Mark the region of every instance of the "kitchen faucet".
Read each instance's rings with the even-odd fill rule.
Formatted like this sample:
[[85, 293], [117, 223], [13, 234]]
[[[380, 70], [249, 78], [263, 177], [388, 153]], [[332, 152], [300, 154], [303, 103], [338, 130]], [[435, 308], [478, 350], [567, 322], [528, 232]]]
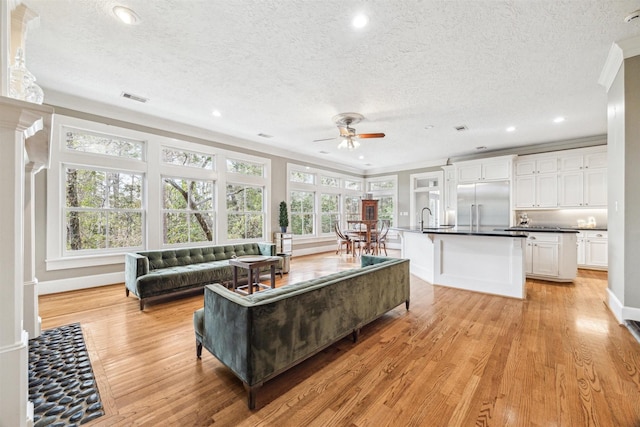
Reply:
[[432, 215], [432, 213], [429, 207], [424, 207], [421, 212], [421, 219], [420, 223], [421, 225], [420, 230], [422, 231], [424, 228], [424, 211], [427, 210], [429, 211], [429, 215]]

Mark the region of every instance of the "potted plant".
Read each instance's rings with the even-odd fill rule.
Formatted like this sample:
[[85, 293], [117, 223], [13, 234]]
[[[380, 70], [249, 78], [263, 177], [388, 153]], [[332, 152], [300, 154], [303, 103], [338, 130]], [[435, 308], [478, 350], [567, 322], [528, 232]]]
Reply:
[[287, 228], [289, 224], [288, 216], [287, 205], [285, 201], [281, 201], [279, 207], [279, 225], [281, 228], [281, 233], [285, 233]]

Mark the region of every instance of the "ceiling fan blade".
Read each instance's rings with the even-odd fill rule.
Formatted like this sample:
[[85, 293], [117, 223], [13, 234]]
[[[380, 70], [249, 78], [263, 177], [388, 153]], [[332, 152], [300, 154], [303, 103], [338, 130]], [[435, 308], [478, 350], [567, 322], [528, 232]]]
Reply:
[[333, 140], [338, 139], [335, 137], [331, 138], [319, 139], [313, 140], [313, 142], [319, 142]]
[[366, 133], [362, 134], [358, 134], [357, 137], [360, 138], [381, 138], [385, 137], [385, 134], [383, 133]]

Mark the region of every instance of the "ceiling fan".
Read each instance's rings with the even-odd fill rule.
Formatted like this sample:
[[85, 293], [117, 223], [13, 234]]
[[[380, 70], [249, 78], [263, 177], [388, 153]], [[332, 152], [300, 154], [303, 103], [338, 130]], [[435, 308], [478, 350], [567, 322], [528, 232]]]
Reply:
[[350, 151], [352, 151], [360, 146], [358, 139], [376, 138], [381, 138], [385, 137], [385, 133], [367, 133], [357, 134], [355, 129], [350, 126], [358, 123], [364, 119], [363, 115], [356, 113], [342, 113], [333, 117], [332, 120], [337, 126], [340, 133], [339, 137], [320, 139], [314, 140], [313, 142], [327, 141], [340, 138], [341, 140], [338, 146], [339, 149], [347, 148]]

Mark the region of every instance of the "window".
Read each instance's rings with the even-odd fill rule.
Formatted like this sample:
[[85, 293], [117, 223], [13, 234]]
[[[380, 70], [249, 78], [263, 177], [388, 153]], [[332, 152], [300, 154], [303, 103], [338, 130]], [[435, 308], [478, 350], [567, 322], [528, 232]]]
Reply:
[[170, 244], [214, 241], [213, 215], [213, 193], [214, 185], [212, 181], [204, 181], [167, 177], [163, 177], [163, 186], [162, 209], [163, 215], [163, 243]]
[[357, 181], [346, 179], [344, 181], [344, 188], [349, 190], [360, 191], [362, 190], [362, 183], [359, 181]]
[[229, 239], [256, 239], [264, 237], [264, 213], [263, 188], [239, 184], [228, 184], [226, 192], [228, 224], [227, 225], [227, 234]]
[[162, 159], [163, 163], [174, 165], [190, 167], [202, 169], [213, 170], [214, 168], [214, 156], [209, 154], [199, 153], [175, 149], [164, 147], [162, 150]]
[[240, 174], [250, 176], [264, 177], [264, 165], [250, 162], [231, 159], [226, 159], [227, 168], [227, 172]]
[[141, 174], [67, 166], [65, 170], [65, 178], [66, 203], [64, 216], [66, 236], [66, 251], [75, 252], [93, 250], [103, 250], [111, 248], [134, 248], [143, 246], [143, 228], [142, 187], [143, 178]]
[[144, 142], [122, 138], [111, 135], [106, 135], [70, 128], [65, 128], [66, 132], [66, 149], [79, 152], [141, 160], [143, 159]]
[[322, 176], [321, 177], [320, 181], [321, 185], [330, 187], [339, 188], [340, 184], [340, 182], [339, 178], [334, 177]]
[[311, 235], [314, 233], [315, 207], [315, 193], [302, 191], [290, 191], [290, 205], [291, 225], [292, 233], [296, 235]]
[[344, 196], [344, 211], [346, 220], [361, 220], [361, 214], [360, 210], [361, 204], [361, 196]]
[[397, 186], [397, 176], [387, 176], [385, 177], [379, 177], [367, 180], [367, 186], [368, 192], [372, 194], [373, 198], [379, 200], [378, 205], [378, 216], [379, 220], [388, 220], [392, 227], [395, 223], [396, 214]]
[[320, 198], [321, 208], [321, 233], [325, 234], [334, 232], [333, 224], [340, 219], [339, 211], [339, 202], [340, 198], [338, 194], [321, 194]]
[[308, 173], [294, 170], [290, 172], [290, 180], [291, 182], [308, 184], [314, 184], [315, 182], [315, 175], [311, 173]]

